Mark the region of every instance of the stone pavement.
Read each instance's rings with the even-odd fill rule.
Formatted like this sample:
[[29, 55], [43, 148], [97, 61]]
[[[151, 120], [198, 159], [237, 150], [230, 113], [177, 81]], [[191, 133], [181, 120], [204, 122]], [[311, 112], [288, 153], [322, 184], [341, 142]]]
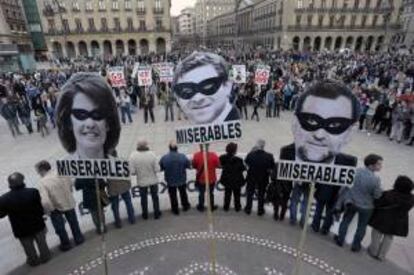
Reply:
[[[218, 242], [220, 259], [226, 259], [218, 262], [222, 268], [223, 274], [290, 274], [292, 260], [290, 255], [281, 257], [276, 243], [288, 245], [295, 248], [300, 231], [283, 223], [279, 224], [272, 221], [270, 216], [259, 222], [255, 216], [247, 217], [241, 214], [234, 215], [218, 212], [216, 231], [224, 234], [232, 244]], [[414, 274], [414, 235], [411, 231], [408, 238], [395, 238], [388, 257], [390, 262], [379, 263], [370, 259], [364, 254], [353, 254], [344, 249], [337, 249], [331, 241], [311, 233], [306, 248], [331, 266], [349, 274], [376, 274], [381, 271], [390, 272], [377, 274], [404, 274], [403, 270]], [[0, 119], [0, 166], [1, 194], [7, 190], [6, 178], [12, 171], [20, 171], [24, 173], [29, 186], [35, 186], [38, 178], [33, 168], [34, 164], [41, 159], [53, 161], [67, 155], [60, 146], [55, 129], [49, 137], [43, 138], [37, 133], [30, 136], [26, 134], [13, 139], [10, 135], [4, 120]], [[202, 270], [207, 268], [207, 246], [196, 244], [186, 239], [183, 244], [169, 241], [165, 249], [152, 248], [144, 253], [129, 255], [113, 262], [115, 269], [120, 268], [121, 273], [115, 272], [111, 274], [186, 274], [178, 271], [187, 266], [188, 270]], [[360, 166], [364, 156], [372, 152], [378, 153], [384, 157], [384, 167], [380, 174], [384, 189], [391, 188], [395, 177], [403, 173], [414, 179], [414, 172], [412, 168], [414, 148], [390, 142], [385, 136], [369, 135], [355, 130], [353, 139], [344, 152], [358, 156]], [[191, 232], [202, 232], [207, 230], [203, 216], [193, 211], [183, 217], [173, 218], [168, 216], [155, 223], [151, 221], [145, 222], [139, 220], [136, 226], [126, 226], [121, 230], [110, 230], [108, 238], [110, 250], [158, 236]], [[167, 151], [167, 144], [174, 136], [175, 127], [185, 125], [186, 121], [164, 122], [164, 110], [159, 107], [156, 111], [156, 123], [144, 125], [142, 112], [134, 115], [134, 124], [123, 127], [120, 143], [118, 150], [121, 157], [128, 157], [129, 153], [134, 150], [138, 139], [143, 138], [148, 140], [151, 148], [160, 156]], [[283, 112], [280, 119], [275, 118], [269, 119], [264, 118], [264, 110], [261, 110], [261, 122], [246, 120], [243, 125], [243, 139], [239, 141], [239, 152], [248, 152], [259, 137], [267, 141], [266, 149], [278, 156], [279, 148], [292, 142], [290, 127], [291, 112]], [[98, 238], [92, 233], [85, 244], [65, 254], [59, 254], [50, 263], [35, 269], [18, 268], [11, 274], [65, 274], [99, 256]], [[23, 252], [18, 242], [13, 238], [8, 221], [4, 218], [0, 223], [0, 266], [2, 273], [6, 273], [23, 264], [24, 260]], [[273, 242], [270, 248], [255, 247], [247, 250], [245, 241], [234, 246], [231, 238], [237, 238], [236, 233], [263, 238]], [[82, 229], [86, 231], [92, 228], [89, 215], [81, 215], [80, 220]], [[308, 272], [302, 274], [320, 274], [322, 270], [312, 264], [306, 264], [303, 269]], [[254, 262], [249, 263], [246, 253], [252, 249], [255, 258], [263, 259], [255, 270]], [[48, 239], [49, 244], [56, 245], [57, 239], [48, 221], [49, 232]], [[151, 255], [160, 259], [148, 262], [149, 270], [145, 270], [144, 261], [137, 260], [145, 255], [149, 260]], [[165, 192], [161, 196], [161, 205], [165, 210], [170, 206]], [[196, 150], [196, 146], [186, 146], [179, 149], [183, 152], [190, 154]], [[212, 145], [212, 149], [220, 152], [224, 151], [225, 143]], [[202, 233], [188, 237], [205, 243]], [[179, 261], [181, 253], [195, 256]], [[364, 244], [370, 243], [370, 230], [368, 230]], [[92, 274], [103, 274], [97, 267], [92, 269]], [[106, 215], [110, 223], [113, 219], [109, 209]], [[410, 215], [410, 227], [414, 225], [413, 211]], [[170, 272], [160, 273], [166, 266], [171, 266]], [[135, 199], [136, 212], [140, 213], [139, 202]], [[196, 193], [191, 193], [190, 198], [195, 201]], [[174, 258], [165, 258], [165, 254], [174, 255]], [[130, 245], [129, 250], [136, 250], [136, 246]], [[354, 224], [349, 231], [351, 235], [354, 231]], [[266, 253], [269, 249], [277, 251], [274, 253]], [[275, 232], [266, 234], [271, 227]], [[80, 202], [80, 195], [77, 191], [76, 196]], [[205, 249], [205, 253], [195, 252]], [[126, 260], [135, 255], [134, 260]], [[197, 225], [194, 229], [188, 224]], [[217, 203], [222, 204], [221, 197]], [[334, 233], [338, 227], [333, 227]], [[268, 208], [268, 213], [273, 212]]]

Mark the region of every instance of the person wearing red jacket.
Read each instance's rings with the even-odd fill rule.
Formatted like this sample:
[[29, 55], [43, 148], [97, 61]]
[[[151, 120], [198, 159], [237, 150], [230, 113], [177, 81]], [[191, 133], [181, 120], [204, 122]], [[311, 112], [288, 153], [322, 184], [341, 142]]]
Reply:
[[[195, 153], [193, 156], [192, 163], [193, 168], [196, 170], [196, 186], [199, 191], [199, 202], [196, 209], [202, 212], [205, 210], [204, 202], [204, 198], [207, 184], [209, 186], [210, 198], [210, 203], [212, 211], [216, 210], [218, 207], [214, 203], [214, 189], [217, 179], [216, 173], [216, 169], [220, 168], [220, 161], [218, 156], [216, 153], [208, 151], [208, 144], [204, 146], [200, 144], [200, 151]], [[207, 150], [207, 170], [204, 164], [203, 155], [203, 149]], [[208, 182], [206, 182], [205, 174], [206, 170], [208, 173]]]

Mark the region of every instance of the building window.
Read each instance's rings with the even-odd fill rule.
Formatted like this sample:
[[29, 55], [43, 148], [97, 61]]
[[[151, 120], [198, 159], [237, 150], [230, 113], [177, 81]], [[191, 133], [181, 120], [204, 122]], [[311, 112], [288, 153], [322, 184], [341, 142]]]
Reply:
[[363, 15], [362, 17], [361, 24], [362, 27], [365, 27], [367, 19], [367, 15]]
[[81, 19], [77, 18], [75, 20], [76, 29], [78, 32], [82, 32], [83, 30]]
[[296, 25], [299, 26], [301, 25], [301, 15], [296, 15]]
[[95, 27], [94, 18], [88, 18], [88, 22], [89, 28], [90, 31], [94, 31], [96, 29]]
[[73, 11], [80, 11], [79, 2], [78, 1], [74, 1], [73, 4]]
[[352, 28], [353, 26], [354, 28], [355, 24], [357, 18], [356, 15], [352, 15], [350, 24]]
[[318, 20], [318, 24], [319, 26], [323, 26], [324, 15], [319, 15]]
[[326, 0], [321, 0], [321, 7], [322, 9], [326, 8]]
[[145, 2], [142, 0], [138, 0], [138, 10], [142, 10], [141, 11], [145, 10]]
[[146, 30], [146, 24], [145, 20], [140, 20], [139, 23], [139, 29], [142, 30]]
[[162, 9], [162, 5], [161, 0], [155, 0], [155, 9], [160, 10]]
[[98, 2], [99, 10], [106, 10], [106, 6], [105, 1], [100, 1]]
[[369, 8], [371, 4], [371, 1], [370, 0], [366, 0], [366, 3], [365, 8]]
[[339, 19], [338, 24], [340, 25], [338, 26], [344, 27], [346, 18], [345, 15], [342, 15]]
[[157, 19], [156, 22], [156, 29], [159, 30], [162, 28], [162, 20], [161, 19]]
[[128, 19], [127, 17], [127, 20], [128, 30], [131, 31], [134, 29], [133, 23], [133, 19], [129, 17]]
[[55, 23], [54, 19], [48, 19], [48, 26], [49, 32], [54, 32], [55, 30]]
[[355, 9], [359, 8], [360, 1], [359, 0], [355, 0], [354, 3], [354, 8], [357, 8]]
[[87, 1], [85, 5], [86, 5], [86, 11], [93, 11], [93, 3], [91, 1]]
[[107, 20], [106, 18], [101, 18], [101, 30], [104, 31], [108, 31], [108, 27]]
[[332, 0], [332, 8], [336, 9], [337, 7], [337, 0]]
[[115, 17], [114, 20], [114, 29], [117, 30], [121, 30], [121, 27], [119, 18]]
[[132, 8], [132, 6], [131, 1], [127, 0], [126, 2], [125, 0], [125, 10], [131, 10]]
[[332, 27], [333, 27], [334, 23], [335, 17], [334, 15], [330, 15], [329, 20], [329, 26]]
[[68, 20], [66, 19], [62, 19], [62, 27], [65, 32], [68, 32], [70, 30]]
[[115, 10], [119, 10], [119, 2], [116, 0], [114, 0], [112, 3], [112, 9]]
[[373, 18], [372, 22], [372, 26], [376, 26], [377, 24], [378, 19], [378, 15], [374, 15]]
[[297, 0], [297, 7], [298, 9], [302, 9], [303, 7], [303, 0]]
[[346, 9], [348, 8], [349, 4], [349, 0], [344, 0], [343, 4], [343, 8]]
[[312, 9], [314, 8], [314, 0], [309, 0], [309, 8]]
[[308, 26], [312, 26], [313, 15], [308, 15], [307, 20], [307, 22]]

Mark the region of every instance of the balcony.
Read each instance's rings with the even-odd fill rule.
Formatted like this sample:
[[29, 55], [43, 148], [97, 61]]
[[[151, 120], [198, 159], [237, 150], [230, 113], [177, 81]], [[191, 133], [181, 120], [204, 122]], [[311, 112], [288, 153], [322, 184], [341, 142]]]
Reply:
[[146, 13], [146, 9], [144, 8], [137, 8], [136, 12], [138, 16], [139, 15], [145, 15]]
[[349, 30], [350, 31], [356, 30], [377, 31], [385, 31], [385, 29], [392, 30], [397, 30], [401, 28], [401, 26], [402, 25], [393, 23], [394, 24], [387, 24], [372, 26], [373, 25], [367, 26], [357, 25], [329, 26], [331, 25], [324, 26], [314, 25], [310, 26], [306, 25], [292, 25], [288, 26], [288, 31], [314, 32], [340, 30], [345, 31]]
[[163, 14], [164, 13], [164, 9], [162, 8], [154, 8], [153, 11], [154, 14]]
[[313, 7], [309, 7], [307, 8], [296, 8], [295, 11], [297, 13], [379, 13], [379, 14], [392, 12], [394, 9], [394, 7], [382, 8], [361, 7], [359, 8], [353, 7], [341, 8], [335, 7], [337, 8], [329, 7], [321, 8]]
[[49, 6], [44, 9], [43, 10], [43, 15], [47, 17], [51, 17], [55, 15], [55, 13], [52, 7]]
[[18, 54], [18, 48], [16, 44], [0, 44], [0, 55], [9, 55]]

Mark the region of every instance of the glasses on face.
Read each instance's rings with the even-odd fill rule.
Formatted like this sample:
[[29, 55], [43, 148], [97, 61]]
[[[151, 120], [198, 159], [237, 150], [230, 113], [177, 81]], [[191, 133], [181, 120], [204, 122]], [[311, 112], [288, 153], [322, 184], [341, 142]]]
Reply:
[[179, 97], [183, 99], [190, 99], [198, 93], [201, 93], [208, 96], [215, 94], [222, 84], [224, 80], [224, 77], [218, 77], [210, 78], [203, 81], [197, 84], [198, 83], [182, 83], [176, 84], [173, 88], [174, 93]]
[[347, 118], [339, 117], [333, 117], [325, 119], [315, 114], [309, 113], [297, 113], [296, 115], [302, 128], [307, 131], [312, 132], [316, 131], [322, 128], [329, 133], [334, 135], [338, 135], [343, 133], [355, 122], [352, 120]]
[[96, 109], [91, 111], [89, 111], [82, 109], [78, 109], [74, 108], [76, 109], [72, 109], [71, 114], [77, 119], [83, 121], [89, 118], [91, 118], [96, 121], [99, 121], [104, 119], [105, 117], [105, 115], [100, 111]]

